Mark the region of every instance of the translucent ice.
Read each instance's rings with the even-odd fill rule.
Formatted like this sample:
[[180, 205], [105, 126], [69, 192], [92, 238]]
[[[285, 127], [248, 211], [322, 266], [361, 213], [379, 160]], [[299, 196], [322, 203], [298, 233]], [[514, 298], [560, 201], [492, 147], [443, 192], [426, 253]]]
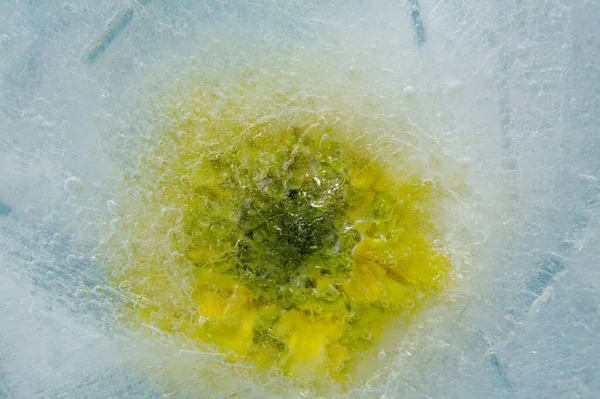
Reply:
[[[3, 1], [0, 7], [0, 398], [208, 397], [299, 397], [594, 398], [600, 396], [600, 278], [599, 219], [600, 189], [600, 3], [593, 1], [337, 1], [86, 1]], [[182, 249], [168, 245], [178, 231], [158, 229], [168, 222], [180, 226], [181, 208], [159, 203], [177, 166], [194, 164], [193, 158], [169, 157], [159, 151], [173, 150], [189, 130], [170, 129], [177, 122], [208, 112], [194, 121], [199, 136], [240, 103], [243, 117], [226, 123], [256, 131], [311, 109], [323, 116], [341, 112], [349, 126], [365, 128], [370, 135], [391, 131], [389, 125], [402, 119], [402, 134], [381, 137], [397, 143], [397, 162], [409, 169], [419, 166], [419, 185], [443, 191], [444, 202], [430, 218], [445, 228], [431, 229], [431, 247], [451, 259], [452, 269], [438, 296], [414, 291], [414, 302], [430, 301], [411, 313], [410, 323], [389, 326], [387, 335], [365, 334], [364, 363], [357, 362], [353, 383], [335, 380], [317, 386], [274, 373], [258, 378], [251, 363], [224, 352], [218, 337], [200, 348], [165, 320], [184, 322], [180, 312], [194, 298], [195, 282], [178, 273], [167, 283], [137, 273], [161, 262], [180, 258]], [[153, 316], [139, 317], [152, 303], [151, 291], [137, 296], [135, 284], [147, 277], [147, 287], [177, 286], [172, 314], [160, 309]], [[390, 240], [371, 219], [359, 235]], [[220, 305], [193, 320], [208, 331]], [[260, 168], [256, 179], [267, 192], [273, 175]], [[121, 253], [118, 271], [107, 272], [108, 257]], [[200, 171], [178, 174], [179, 185], [189, 184]], [[224, 196], [205, 186], [189, 196]], [[321, 169], [310, 185], [328, 188]], [[110, 272], [136, 278], [113, 284]], [[286, 339], [293, 339], [294, 317], [288, 316]], [[154, 245], [136, 246], [140, 237], [152, 237]], [[269, 113], [256, 111], [256, 104], [271, 103]], [[400, 261], [414, 256], [407, 250], [392, 259]], [[393, 148], [373, 156], [389, 160]], [[395, 303], [383, 299], [378, 303], [382, 309]], [[210, 148], [209, 141], [186, 148]], [[326, 277], [316, 291], [329, 289]], [[215, 228], [201, 231], [216, 238]], [[301, 280], [308, 292], [313, 281]], [[365, 155], [378, 146], [365, 145]], [[360, 284], [344, 293], [361, 291]]]

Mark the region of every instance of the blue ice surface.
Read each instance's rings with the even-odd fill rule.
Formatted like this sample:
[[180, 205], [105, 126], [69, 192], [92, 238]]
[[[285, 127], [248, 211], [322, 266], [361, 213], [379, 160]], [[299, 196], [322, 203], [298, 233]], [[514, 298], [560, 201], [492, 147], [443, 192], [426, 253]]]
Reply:
[[[90, 64], [95, 63], [111, 44], [120, 33], [130, 24], [134, 17], [134, 8], [130, 7], [118, 12], [115, 16], [109, 23], [98, 39], [92, 44], [85, 58], [86, 62]], [[142, 6], [149, 4], [151, 0], [142, 0], [138, 3]]]
[[12, 209], [7, 205], [1, 202], [0, 203], [0, 216], [5, 216], [9, 215], [12, 211]]
[[423, 20], [421, 14], [420, 5], [418, 0], [410, 0], [408, 1], [411, 20], [413, 25], [414, 35], [416, 41], [419, 46], [425, 43], [426, 38], [425, 33], [425, 29]]

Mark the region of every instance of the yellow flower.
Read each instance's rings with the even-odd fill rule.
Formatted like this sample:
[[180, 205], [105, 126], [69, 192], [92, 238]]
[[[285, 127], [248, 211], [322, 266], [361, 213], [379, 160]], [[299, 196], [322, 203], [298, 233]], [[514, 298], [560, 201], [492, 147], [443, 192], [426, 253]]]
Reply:
[[424, 178], [408, 146], [398, 146], [398, 136], [409, 142], [408, 125], [399, 119], [384, 132], [366, 116], [359, 115], [352, 98], [332, 94], [322, 97], [304, 95], [301, 83], [292, 79], [277, 91], [267, 78], [261, 84], [239, 82], [231, 86], [203, 83], [169, 106], [169, 119], [157, 127], [141, 159], [136, 178], [128, 182], [127, 197], [120, 199], [121, 233], [111, 235], [103, 249], [108, 260], [109, 278], [116, 287], [126, 282], [133, 303], [142, 296], [147, 302], [126, 312], [133, 325], [147, 325], [217, 349], [230, 364], [245, 364], [257, 373], [275, 373], [307, 383], [319, 381], [344, 381], [367, 351], [374, 347], [389, 322], [417, 311], [427, 298], [437, 294], [444, 286], [451, 265], [447, 256], [433, 245], [433, 240], [442, 230], [431, 215], [436, 214], [444, 191]]

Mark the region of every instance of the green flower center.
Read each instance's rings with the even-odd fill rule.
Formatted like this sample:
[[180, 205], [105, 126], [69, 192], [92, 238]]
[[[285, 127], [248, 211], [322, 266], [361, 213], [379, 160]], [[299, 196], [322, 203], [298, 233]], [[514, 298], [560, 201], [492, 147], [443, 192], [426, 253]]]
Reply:
[[[238, 227], [244, 232], [245, 239], [238, 241], [236, 271], [244, 280], [258, 280], [257, 283], [266, 290], [270, 291], [301, 277], [304, 270], [305, 261], [312, 257], [326, 257], [337, 252], [335, 246], [339, 238], [338, 230], [334, 222], [335, 210], [316, 207], [306, 191], [292, 189], [285, 192], [283, 199], [275, 200], [257, 192], [242, 208]], [[300, 282], [303, 287], [314, 288], [315, 280], [307, 277]]]
[[[303, 135], [301, 128], [293, 127], [271, 135], [275, 141], [287, 138], [274, 149], [276, 156], [268, 148], [262, 148], [260, 137], [240, 137], [235, 151], [224, 151], [215, 156], [205, 157], [200, 166], [216, 179], [211, 186], [199, 185], [194, 190], [206, 203], [200, 208], [193, 207], [188, 219], [187, 235], [192, 240], [191, 250], [212, 245], [230, 249], [219, 255], [218, 259], [191, 256], [200, 267], [209, 266], [219, 273], [234, 276], [244, 282], [260, 298], [275, 301], [285, 309], [301, 305], [314, 297], [317, 279], [321, 276], [348, 276], [352, 267], [352, 250], [361, 239], [361, 235], [345, 217], [348, 210], [357, 207], [369, 191], [352, 187], [348, 173], [349, 159], [362, 158], [351, 149], [344, 150], [340, 142], [323, 133]], [[251, 147], [258, 152], [254, 157], [240, 161], [239, 150]], [[215, 192], [215, 185], [228, 193], [224, 197]], [[212, 241], [205, 241], [211, 235]]]

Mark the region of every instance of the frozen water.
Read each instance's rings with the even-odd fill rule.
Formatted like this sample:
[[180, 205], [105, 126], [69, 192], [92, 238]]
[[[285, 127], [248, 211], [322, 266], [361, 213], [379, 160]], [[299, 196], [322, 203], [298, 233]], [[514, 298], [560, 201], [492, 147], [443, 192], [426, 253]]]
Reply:
[[[223, 360], [211, 353], [181, 352], [156, 337], [131, 337], [115, 320], [117, 290], [111, 291], [95, 247], [118, 227], [119, 180], [135, 169], [130, 164], [143, 135], [153, 128], [150, 111], [162, 93], [173, 91], [191, 69], [234, 71], [258, 60], [302, 50], [302, 56], [328, 54], [339, 69], [362, 76], [360, 87], [398, 100], [403, 109], [421, 110], [408, 116], [414, 124], [432, 127], [428, 133], [450, 158], [465, 161], [470, 195], [453, 211], [459, 221], [453, 233], [456, 241], [440, 239], [435, 245], [450, 245], [459, 269], [458, 282], [447, 294], [448, 303], [427, 310], [393, 351], [376, 351], [382, 369], [372, 371], [372, 378], [348, 397], [464, 398], [595, 398], [600, 396], [600, 103], [600, 2], [592, 0], [423, 1], [169, 1], [81, 0], [77, 2], [7, 0], [0, 2], [0, 398], [189, 397], [261, 396], [261, 389], [249, 386], [238, 392], [229, 391], [223, 381], [204, 385], [183, 372], [164, 373], [166, 369], [182, 370], [200, 359], [217, 364]], [[307, 397], [312, 393], [290, 390], [289, 397]]]

